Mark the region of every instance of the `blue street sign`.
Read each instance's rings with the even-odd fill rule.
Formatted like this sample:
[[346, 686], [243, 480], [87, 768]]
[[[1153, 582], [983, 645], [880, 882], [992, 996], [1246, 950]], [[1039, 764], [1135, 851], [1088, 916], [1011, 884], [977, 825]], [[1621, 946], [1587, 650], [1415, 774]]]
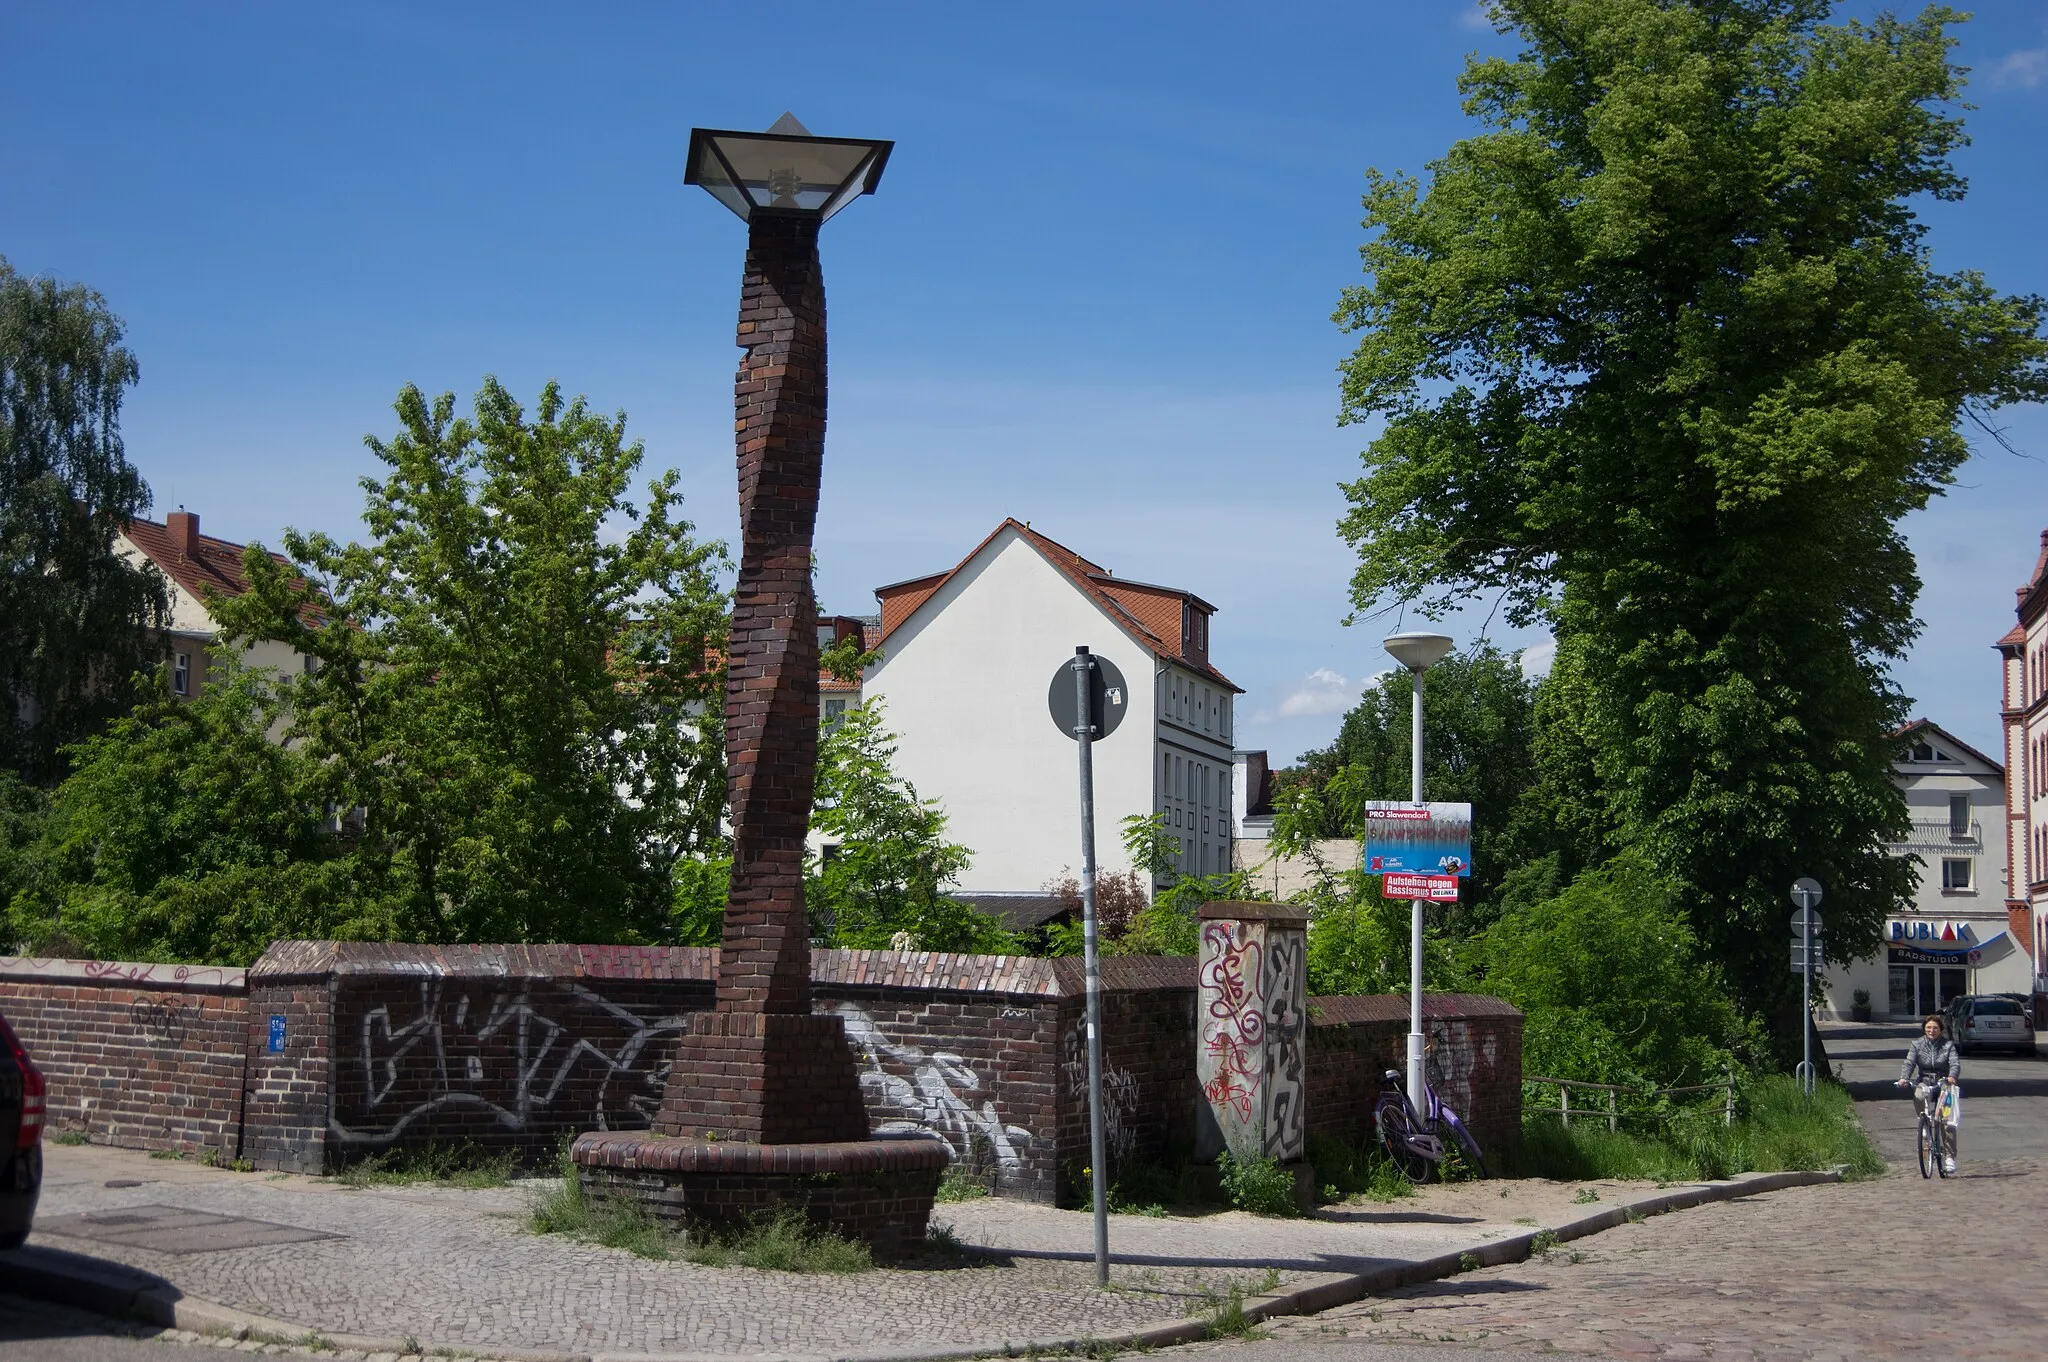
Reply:
[[282, 1053], [286, 1047], [286, 1016], [279, 1014], [273, 1014], [269, 1016], [268, 1031], [268, 1051], [272, 1053]]

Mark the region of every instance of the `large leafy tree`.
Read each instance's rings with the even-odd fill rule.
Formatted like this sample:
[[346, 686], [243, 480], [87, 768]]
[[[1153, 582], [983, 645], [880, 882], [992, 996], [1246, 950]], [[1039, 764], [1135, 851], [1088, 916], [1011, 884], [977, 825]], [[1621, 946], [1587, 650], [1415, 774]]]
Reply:
[[716, 849], [725, 788], [719, 720], [726, 603], [716, 579], [723, 549], [694, 540], [671, 472], [650, 484], [643, 504], [629, 497], [643, 446], [625, 441], [625, 418], [605, 419], [548, 384], [531, 416], [492, 378], [475, 396], [473, 417], [457, 417], [452, 393], [431, 401], [410, 385], [397, 398], [398, 434], [367, 442], [390, 474], [365, 481], [368, 542], [340, 545], [321, 535], [286, 534], [290, 571], [253, 545], [244, 562], [251, 590], [215, 608], [230, 637], [280, 639], [315, 660], [313, 671], [291, 683], [290, 739], [318, 764], [324, 800], [361, 818], [358, 867], [391, 905], [391, 929], [404, 940], [664, 940], [676, 861]]
[[1917, 574], [1897, 524], [1949, 483], [1968, 451], [1959, 422], [1994, 406], [2048, 394], [2039, 298], [2001, 296], [1974, 273], [1935, 271], [1913, 203], [1964, 194], [1950, 157], [1963, 138], [1947, 11], [1835, 24], [1823, 0], [1499, 0], [1495, 22], [1524, 43], [1515, 58], [1473, 58], [1460, 80], [1467, 109], [1484, 127], [1430, 166], [1430, 183], [1374, 172], [1366, 199], [1366, 282], [1346, 292], [1337, 319], [1361, 337], [1342, 371], [1345, 418], [1383, 420], [1341, 528], [1360, 556], [1352, 596], [1362, 610], [1405, 599], [1434, 611], [1473, 595], [1500, 596], [1512, 619], [1550, 621], [1570, 694], [1561, 767], [1598, 805], [1555, 820], [1602, 847], [1636, 846], [1676, 888], [1677, 903], [1748, 1005], [1770, 1009], [1788, 997], [1782, 954], [1787, 885], [1809, 873], [1828, 886], [1833, 936], [1845, 949], [1875, 944], [1881, 916], [1907, 892], [1911, 870], [1881, 848], [1904, 823], [1887, 735], [1904, 711], [1887, 670], [1913, 636]]
[[136, 359], [123, 345], [123, 327], [101, 296], [85, 287], [20, 275], [0, 257], [0, 767], [37, 784], [51, 784], [62, 774], [61, 750], [133, 704], [132, 677], [162, 660], [151, 630], [165, 622], [166, 586], [154, 569], [124, 560], [114, 549], [115, 535], [126, 521], [149, 508], [149, 489], [126, 458], [118, 424], [123, 390], [138, 379]]

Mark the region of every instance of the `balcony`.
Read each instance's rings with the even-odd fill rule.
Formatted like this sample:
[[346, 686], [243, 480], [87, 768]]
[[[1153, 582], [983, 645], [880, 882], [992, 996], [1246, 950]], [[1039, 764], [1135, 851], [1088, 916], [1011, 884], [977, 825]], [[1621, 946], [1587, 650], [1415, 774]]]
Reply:
[[1887, 844], [1887, 851], [1895, 855], [1926, 854], [1966, 854], [1982, 852], [1981, 823], [1973, 819], [1966, 825], [1953, 823], [1946, 819], [1911, 820], [1907, 841]]

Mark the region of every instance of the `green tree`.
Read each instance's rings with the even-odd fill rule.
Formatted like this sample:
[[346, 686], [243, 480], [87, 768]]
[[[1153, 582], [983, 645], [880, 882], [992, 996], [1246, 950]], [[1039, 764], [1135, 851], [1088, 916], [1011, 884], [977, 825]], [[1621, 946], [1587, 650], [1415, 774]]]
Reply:
[[1585, 873], [1553, 898], [1513, 909], [1488, 930], [1477, 951], [1485, 988], [1522, 1008], [1527, 1016], [1524, 1071], [1549, 1077], [1629, 1085], [1682, 1086], [1717, 1081], [1727, 1067], [1752, 1057], [1755, 1039], [1717, 969], [1704, 959], [1667, 883], [1637, 855], [1626, 854]]
[[1909, 890], [1911, 869], [1882, 848], [1904, 825], [1887, 736], [1904, 711], [1888, 669], [1915, 633], [1916, 573], [1898, 521], [1948, 484], [1967, 453], [1960, 419], [2048, 393], [2040, 298], [2000, 296], [1975, 274], [1934, 271], [1913, 201], [1963, 196], [1950, 156], [1963, 139], [1948, 10], [1833, 25], [1823, 0], [1500, 0], [1495, 22], [1525, 44], [1516, 58], [1473, 57], [1460, 81], [1467, 111], [1485, 126], [1430, 166], [1430, 183], [1372, 172], [1366, 197], [1365, 283], [1346, 291], [1336, 319], [1361, 337], [1342, 374], [1345, 419], [1383, 418], [1341, 529], [1360, 556], [1352, 597], [1361, 611], [1404, 599], [1434, 613], [1472, 595], [1500, 595], [1511, 620], [1549, 619], [1570, 677], [1575, 768], [1594, 777], [1596, 809], [1552, 814], [1605, 846], [1638, 846], [1673, 886], [1680, 907], [1749, 1007], [1779, 1010], [1793, 994], [1780, 958], [1787, 885], [1802, 873], [1826, 883], [1836, 939], [1849, 950], [1875, 944], [1881, 919]]
[[62, 776], [62, 747], [89, 734], [132, 704], [138, 695], [132, 677], [162, 662], [161, 647], [150, 631], [166, 622], [166, 585], [153, 567], [131, 563], [114, 551], [115, 533], [150, 506], [149, 490], [125, 456], [118, 419], [123, 390], [138, 379], [137, 363], [122, 343], [124, 329], [100, 295], [82, 286], [21, 276], [0, 256], [0, 767], [47, 786]]
[[494, 379], [486, 379], [469, 418], [456, 418], [452, 393], [431, 402], [409, 384], [397, 399], [398, 434], [366, 443], [391, 472], [364, 482], [369, 542], [341, 546], [323, 536], [286, 533], [291, 571], [252, 544], [244, 562], [251, 589], [215, 608], [230, 638], [283, 640], [316, 662], [291, 688], [291, 739], [315, 764], [326, 801], [362, 811], [359, 871], [387, 889], [393, 931], [404, 939], [434, 941], [665, 940], [673, 917], [673, 863], [715, 849], [725, 789], [719, 705], [726, 608], [715, 574], [725, 562], [721, 547], [694, 540], [671, 472], [649, 485], [644, 505], [628, 498], [643, 446], [624, 442], [624, 415], [608, 421], [548, 383], [531, 418]]
[[[1473, 804], [1473, 871], [1454, 919], [1460, 925], [1488, 920], [1490, 899], [1503, 876], [1528, 856], [1517, 822], [1523, 798], [1535, 780], [1535, 685], [1521, 671], [1518, 657], [1481, 642], [1464, 653], [1451, 655], [1424, 674], [1424, 791], [1429, 800]], [[1300, 834], [1318, 839], [1359, 839], [1364, 833], [1364, 806], [1370, 800], [1406, 800], [1411, 793], [1412, 683], [1405, 670], [1377, 677], [1344, 720], [1332, 746], [1305, 754], [1280, 783], [1279, 802], [1287, 807]]]
[[284, 707], [270, 683], [229, 660], [219, 665], [199, 695], [188, 702], [161, 694], [70, 750], [72, 772], [51, 797], [48, 813], [22, 855], [6, 934], [31, 950], [117, 959], [247, 964], [274, 939], [388, 937], [389, 923], [369, 887], [357, 884], [338, 816], [323, 801], [321, 773], [312, 759], [271, 739]]
[[811, 828], [827, 851], [809, 861], [806, 877], [806, 906], [811, 919], [834, 945], [852, 949], [889, 947], [901, 933], [910, 935], [919, 950], [1012, 954], [1017, 943], [994, 916], [948, 898], [944, 892], [971, 860], [970, 849], [945, 839], [946, 818], [936, 802], [923, 800], [893, 769], [894, 737], [884, 727], [881, 701], [870, 700], [854, 706], [821, 738]]

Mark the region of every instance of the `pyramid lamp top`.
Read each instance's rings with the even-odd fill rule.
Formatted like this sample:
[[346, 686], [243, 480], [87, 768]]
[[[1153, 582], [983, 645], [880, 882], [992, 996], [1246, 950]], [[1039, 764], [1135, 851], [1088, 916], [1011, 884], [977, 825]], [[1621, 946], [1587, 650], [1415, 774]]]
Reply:
[[815, 137], [787, 112], [764, 133], [698, 128], [692, 129], [684, 183], [701, 186], [745, 221], [768, 215], [829, 219], [860, 195], [874, 193], [893, 146], [893, 141]]

